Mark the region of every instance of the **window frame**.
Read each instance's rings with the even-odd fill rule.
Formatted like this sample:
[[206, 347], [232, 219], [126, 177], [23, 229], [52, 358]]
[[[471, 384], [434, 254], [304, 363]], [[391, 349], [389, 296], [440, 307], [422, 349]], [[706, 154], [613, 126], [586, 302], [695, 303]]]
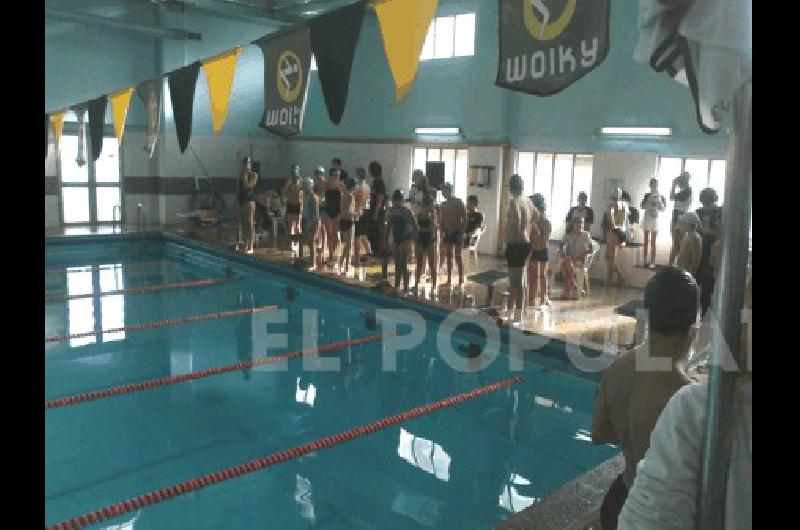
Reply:
[[[475, 45], [477, 25], [477, 14], [474, 10], [469, 12], [458, 13], [436, 16], [432, 19], [426, 35], [420, 55], [419, 61], [420, 63], [429, 61], [473, 57], [475, 56]], [[472, 35], [472, 54], [468, 54], [456, 55], [457, 43], [456, 36], [458, 25], [458, 17], [464, 15], [472, 15], [474, 21]], [[436, 57], [436, 32], [437, 20], [446, 18], [452, 18], [451, 47], [451, 55]], [[425, 49], [425, 44], [430, 36], [431, 42], [431, 53], [430, 57], [424, 57], [423, 52]]]
[[461, 198], [455, 191], [456, 181], [457, 176], [456, 174], [459, 157], [459, 151], [464, 151], [467, 157], [465, 181], [465, 195], [462, 200], [466, 203], [466, 199], [469, 195], [469, 144], [434, 143], [416, 143], [412, 145], [410, 172], [408, 176], [407, 190], [413, 185], [413, 173], [415, 169], [416, 153], [417, 149], [425, 149], [426, 153], [425, 158], [426, 163], [429, 159], [428, 151], [433, 150], [439, 150], [439, 160], [441, 160], [443, 150], [454, 150], [453, 174], [454, 196]]
[[[87, 182], [64, 182], [60, 147], [56, 152], [56, 171], [58, 180], [59, 222], [61, 227], [111, 226], [125, 224], [125, 216], [124, 199], [125, 201], [123, 170], [124, 165], [123, 160], [124, 153], [123, 144], [118, 145], [119, 182], [96, 182], [96, 161], [91, 160], [88, 130], [86, 137], [87, 162]], [[89, 222], [75, 222], [65, 223], [64, 218], [63, 188], [87, 188], [89, 195]], [[110, 188], [115, 187], [119, 189], [120, 197], [120, 221], [97, 221], [97, 188]], [[63, 131], [60, 141], [65, 137], [78, 137], [77, 131], [73, 132]], [[116, 139], [115, 134], [104, 134], [104, 140], [112, 138]]]

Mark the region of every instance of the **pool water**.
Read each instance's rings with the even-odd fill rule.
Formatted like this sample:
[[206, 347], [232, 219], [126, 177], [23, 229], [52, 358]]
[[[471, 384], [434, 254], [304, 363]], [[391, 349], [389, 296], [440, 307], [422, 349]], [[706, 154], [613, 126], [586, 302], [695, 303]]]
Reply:
[[[91, 528], [126, 529], [286, 529], [487, 528], [534, 503], [617, 452], [616, 447], [592, 445], [589, 437], [597, 381], [559, 370], [559, 362], [543, 354], [528, 353], [522, 383], [290, 461], [104, 521]], [[164, 487], [353, 428], [399, 412], [515, 376], [504, 353], [480, 373], [461, 373], [448, 366], [437, 353], [438, 320], [426, 313], [427, 334], [421, 345], [397, 354], [397, 371], [383, 372], [380, 341], [322, 354], [341, 361], [341, 371], [307, 371], [301, 359], [289, 360], [287, 370], [253, 368], [45, 411], [45, 523], [52, 524]], [[284, 346], [274, 336], [254, 355], [253, 319], [250, 315], [64, 340], [45, 344], [45, 400], [124, 384], [233, 364], [262, 356], [303, 349], [303, 309], [317, 309], [316, 330], [319, 345], [382, 333], [363, 316], [383, 305], [379, 298], [344, 287], [328, 288], [300, 273], [274, 266], [269, 270], [173, 240], [97, 236], [72, 243], [59, 242], [46, 245], [46, 295], [72, 295], [235, 275], [234, 280], [214, 285], [150, 293], [103, 295], [46, 303], [45, 335], [51, 337], [228, 310], [276, 305], [280, 310], [264, 313], [270, 333], [288, 333]], [[476, 336], [460, 327], [451, 340], [456, 345], [476, 342]]]

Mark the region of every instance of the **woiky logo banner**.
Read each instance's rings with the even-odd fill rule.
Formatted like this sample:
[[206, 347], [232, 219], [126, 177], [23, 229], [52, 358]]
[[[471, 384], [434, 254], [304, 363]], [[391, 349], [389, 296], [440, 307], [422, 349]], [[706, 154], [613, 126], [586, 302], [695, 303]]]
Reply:
[[597, 67], [606, 58], [609, 41], [609, 0], [499, 0], [499, 58], [496, 85], [513, 90], [541, 96], [546, 96], [558, 93]]
[[265, 74], [265, 112], [259, 125], [269, 131], [284, 137], [298, 135], [302, 129], [303, 117], [306, 103], [311, 56], [311, 48], [308, 28], [304, 27], [285, 35], [271, 39], [267, 37], [254, 41], [261, 49], [264, 56]]

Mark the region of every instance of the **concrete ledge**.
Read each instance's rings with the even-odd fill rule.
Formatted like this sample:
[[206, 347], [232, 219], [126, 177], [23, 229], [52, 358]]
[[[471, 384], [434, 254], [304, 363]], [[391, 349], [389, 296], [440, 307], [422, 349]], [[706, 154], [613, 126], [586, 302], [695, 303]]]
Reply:
[[624, 469], [624, 459], [621, 452], [619, 454], [564, 485], [548, 496], [541, 502], [526, 509], [495, 526], [495, 530], [584, 530], [595, 524], [594, 528], [599, 528], [599, 510], [604, 496], [611, 484]]

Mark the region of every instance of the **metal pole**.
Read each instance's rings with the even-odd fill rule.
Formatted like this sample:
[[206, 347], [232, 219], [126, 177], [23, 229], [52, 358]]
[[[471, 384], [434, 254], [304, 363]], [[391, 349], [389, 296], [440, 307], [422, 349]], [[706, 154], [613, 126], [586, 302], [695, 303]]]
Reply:
[[722, 355], [726, 345], [736, 359], [738, 366], [745, 367], [740, 349], [741, 313], [743, 304], [749, 249], [749, 229], [751, 216], [752, 180], [752, 128], [751, 113], [752, 83], [748, 82], [735, 93], [733, 103], [733, 122], [730, 134], [721, 233], [721, 260], [712, 309], [719, 323], [721, 333], [714, 330], [712, 346], [712, 362], [708, 385], [708, 400], [706, 410], [706, 429], [703, 447], [702, 486], [700, 504], [700, 529], [716, 529], [724, 527], [725, 499], [731, 447], [731, 427], [734, 416], [734, 397], [738, 371], [723, 370]]

